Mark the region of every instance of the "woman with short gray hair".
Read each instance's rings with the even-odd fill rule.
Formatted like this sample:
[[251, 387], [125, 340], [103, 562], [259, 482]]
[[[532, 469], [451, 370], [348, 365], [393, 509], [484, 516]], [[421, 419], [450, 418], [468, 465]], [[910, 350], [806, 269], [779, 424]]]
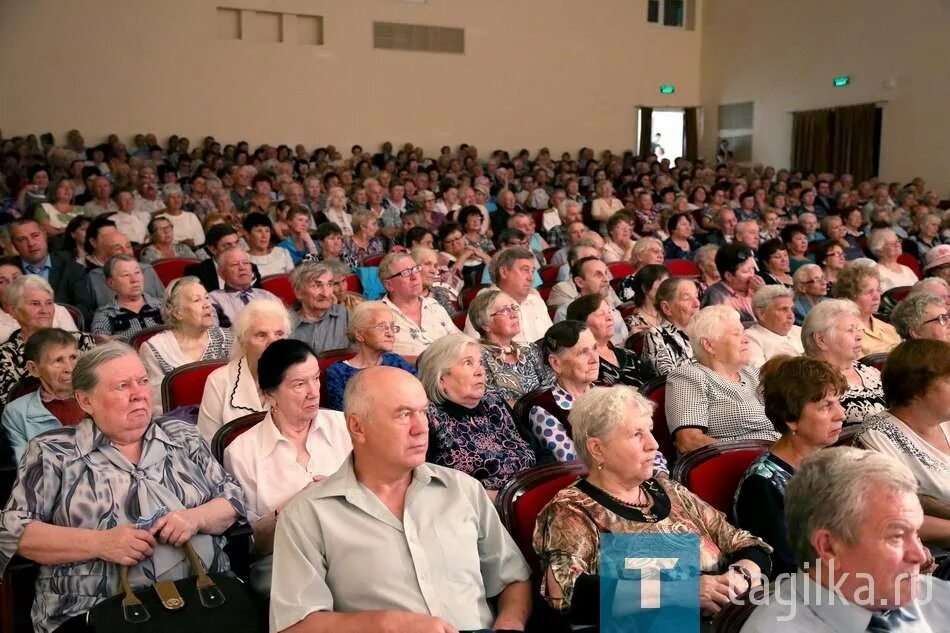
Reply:
[[912, 293], [897, 304], [890, 316], [891, 321], [903, 339], [930, 339], [950, 342], [950, 315], [946, 302], [942, 297], [927, 293]]
[[479, 343], [461, 333], [443, 336], [428, 347], [418, 359], [419, 376], [430, 402], [427, 412], [430, 428], [427, 461], [459, 470], [478, 479], [493, 498], [502, 487], [519, 473], [535, 465], [537, 459], [532, 447], [520, 436], [507, 405], [500, 395], [488, 392]]
[[73, 379], [77, 401], [88, 417], [74, 427], [49, 431], [29, 442], [20, 464], [21, 477], [12, 491], [0, 530], [0, 558], [7, 562], [16, 554], [41, 564], [36, 590], [43, 598], [34, 603], [32, 617], [35, 629], [41, 633], [74, 629], [94, 606], [121, 591], [120, 570], [127, 566], [130, 586], [141, 587], [160, 581], [176, 581], [195, 575], [181, 547], [189, 542], [209, 572], [221, 574], [230, 571], [222, 533], [246, 512], [244, 492], [215, 459], [193, 424], [174, 418], [153, 419], [148, 374], [133, 349], [124, 343], [110, 342], [82, 355], [76, 365]]
[[799, 267], [793, 275], [793, 286], [795, 291], [793, 308], [795, 316], [795, 324], [800, 326], [811, 309], [826, 298], [827, 292], [827, 283], [823, 272], [820, 266], [808, 263]]
[[230, 330], [220, 328], [207, 291], [196, 276], [185, 276], [171, 282], [167, 288], [161, 310], [164, 323], [170, 328], [151, 337], [140, 346], [139, 355], [146, 368], [153, 391], [153, 405], [155, 414], [161, 413], [162, 407], [160, 389], [165, 376], [177, 367], [193, 362], [211, 360], [226, 360], [231, 353], [232, 339]]
[[900, 342], [900, 338], [893, 326], [875, 317], [880, 309], [882, 297], [880, 267], [870, 260], [860, 259], [849, 262], [839, 273], [834, 285], [834, 297], [841, 299], [849, 299], [856, 304], [861, 313], [862, 345], [861, 354], [866, 355], [879, 352], [888, 352]]
[[165, 208], [157, 217], [167, 218], [172, 224], [176, 241], [185, 243], [188, 247], [195, 249], [203, 245], [205, 241], [205, 234], [201, 222], [193, 212], [184, 210], [184, 197], [181, 189], [178, 185], [170, 184], [162, 188], [165, 202]]
[[861, 423], [868, 415], [884, 409], [884, 395], [881, 383], [881, 374], [877, 369], [858, 360], [862, 355], [861, 343], [863, 338], [861, 326], [861, 313], [857, 305], [850, 301], [841, 299], [832, 299], [820, 303], [811, 310], [805, 320], [802, 329], [802, 342], [806, 355], [825, 361], [844, 375], [849, 387], [840, 399], [846, 413], [845, 425]]
[[704, 614], [716, 614], [731, 596], [743, 594], [770, 571], [769, 545], [745, 531], [734, 528], [721, 513], [669, 478], [655, 476], [654, 467], [658, 446], [651, 433], [653, 404], [629, 386], [595, 387], [578, 398], [569, 414], [578, 454], [588, 468], [590, 474], [558, 492], [537, 517], [533, 545], [542, 565], [541, 591], [545, 600], [555, 609], [566, 614], [574, 625], [596, 623], [600, 602], [599, 556], [602, 533], [651, 534], [690, 533], [702, 535], [699, 603]]
[[873, 230], [868, 237], [868, 248], [877, 260], [882, 293], [894, 287], [914, 285], [918, 280], [917, 275], [908, 267], [896, 261], [903, 252], [902, 241], [891, 228], [882, 228]]

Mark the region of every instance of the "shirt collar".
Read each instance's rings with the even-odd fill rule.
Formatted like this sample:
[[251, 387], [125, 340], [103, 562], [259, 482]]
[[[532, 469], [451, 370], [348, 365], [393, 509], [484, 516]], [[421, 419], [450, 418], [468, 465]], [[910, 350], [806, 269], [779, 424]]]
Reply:
[[[312, 498], [317, 499], [343, 497], [355, 505], [360, 505], [356, 498], [359, 490], [366, 490], [360, 483], [356, 477], [354, 469], [354, 455], [352, 451], [338, 470], [317, 486], [313, 487]], [[447, 483], [443, 475], [427, 463], [423, 463], [413, 469], [413, 474], [411, 486], [426, 486], [433, 482], [443, 486]]]
[[[817, 583], [806, 573], [799, 571], [794, 578], [794, 590], [797, 594], [795, 598], [796, 602], [811, 601], [806, 606], [821, 620], [829, 625], [830, 629], [844, 633], [862, 633], [867, 630], [874, 612], [852, 603], [845, 599], [840, 593]], [[918, 620], [915, 605], [909, 608], [902, 608], [890, 613], [889, 619], [899, 618], [906, 620]]]
[[[268, 457], [273, 454], [279, 444], [284, 443], [290, 443], [289, 439], [282, 435], [273, 420], [271, 412], [268, 412], [261, 423], [261, 433], [259, 437], [261, 456]], [[311, 441], [317, 435], [321, 436], [321, 440], [325, 442], [330, 446], [334, 446], [334, 442], [329, 434], [326, 434], [324, 421], [322, 415], [322, 410], [320, 410], [311, 425], [306, 442], [309, 448]]]
[[[99, 429], [91, 418], [86, 418], [76, 427], [75, 444], [76, 448], [74, 458], [77, 460], [91, 454], [110, 442], [109, 438]], [[149, 425], [142, 438], [143, 445], [155, 440], [159, 441], [167, 445], [183, 449], [183, 444], [169, 437], [162, 427], [153, 421]]]
[[48, 253], [46, 257], [40, 262], [33, 264], [25, 263], [24, 267], [30, 271], [41, 272], [48, 269], [51, 269], [51, 255]]

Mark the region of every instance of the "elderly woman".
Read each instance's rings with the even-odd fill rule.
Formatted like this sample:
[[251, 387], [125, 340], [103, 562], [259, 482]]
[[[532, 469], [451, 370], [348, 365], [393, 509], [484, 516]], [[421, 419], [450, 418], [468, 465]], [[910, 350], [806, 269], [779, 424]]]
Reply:
[[651, 264], [640, 268], [635, 275], [629, 276], [622, 281], [619, 293], [620, 297], [623, 301], [633, 301], [637, 311], [627, 318], [629, 330], [631, 334], [659, 326], [662, 317], [656, 307], [655, 298], [660, 284], [670, 276], [669, 270], [660, 264]]
[[778, 436], [767, 418], [757, 394], [758, 386], [757, 371], [748, 366], [750, 358], [750, 345], [737, 311], [727, 306], [709, 306], [699, 311], [688, 324], [687, 332], [697, 362], [679, 366], [668, 375], [665, 402], [665, 411], [670, 431], [679, 452], [684, 453], [720, 440], [747, 439], [775, 440]]
[[753, 309], [757, 322], [745, 330], [750, 342], [750, 365], [756, 368], [760, 367], [772, 357], [780, 355], [798, 356], [804, 354], [801, 338], [801, 328], [794, 324], [793, 297], [792, 291], [780, 285], [769, 285], [759, 288], [753, 296]]
[[336, 362], [327, 369], [324, 381], [327, 398], [326, 408], [343, 411], [343, 397], [346, 385], [351, 378], [363, 369], [381, 365], [401, 368], [413, 374], [417, 373], [415, 367], [407, 362], [403, 357], [392, 352], [396, 333], [400, 330], [394, 322], [392, 312], [386, 304], [379, 301], [362, 302], [354, 308], [349, 319], [348, 337], [356, 349], [356, 355], [350, 359]]
[[789, 257], [790, 269], [793, 273], [801, 266], [808, 263], [814, 263], [812, 258], [809, 255], [809, 239], [806, 231], [800, 224], [791, 224], [784, 227], [781, 231], [781, 238], [785, 245]]
[[599, 371], [596, 383], [607, 386], [618, 384], [640, 387], [646, 383], [652, 376], [651, 368], [634, 353], [622, 347], [615, 347], [611, 341], [615, 331], [615, 311], [602, 294], [587, 294], [576, 299], [567, 307], [566, 318], [586, 324], [596, 341], [599, 360]]
[[622, 262], [629, 262], [632, 258], [634, 242], [633, 237], [634, 218], [623, 212], [617, 212], [608, 219], [606, 225], [608, 236], [604, 244], [602, 254], [603, 261], [607, 263]]
[[888, 228], [882, 228], [871, 231], [868, 240], [868, 248], [877, 260], [881, 293], [898, 286], [912, 286], [918, 281], [918, 277], [911, 269], [897, 261], [898, 257], [902, 254], [902, 241], [893, 230]]
[[656, 292], [655, 303], [657, 310], [663, 317], [659, 326], [646, 330], [642, 357], [644, 361], [652, 364], [652, 373], [658, 376], [666, 376], [676, 367], [694, 360], [693, 352], [686, 329], [690, 320], [700, 308], [699, 295], [696, 282], [686, 277], [669, 277], [661, 282]]
[[[39, 275], [23, 275], [8, 284], [3, 296], [3, 308], [13, 316], [19, 326], [0, 347], [0, 405], [5, 404], [11, 392], [18, 382], [26, 373], [24, 354], [26, 343], [32, 335], [41, 329], [52, 327], [55, 309], [53, 288]], [[76, 333], [79, 350], [84, 351], [95, 347], [95, 342], [89, 334]]]
[[805, 458], [817, 451], [837, 442], [845, 416], [839, 400], [847, 386], [841, 374], [826, 362], [808, 357], [777, 356], [766, 363], [760, 370], [760, 386], [766, 414], [781, 436], [764, 455], [755, 460], [746, 471], [736, 491], [733, 515], [738, 526], [761, 538], [774, 547], [772, 575], [795, 572], [798, 566], [792, 551], [785, 524], [784, 499], [786, 485]]
[[117, 255], [110, 258], [103, 268], [106, 286], [116, 295], [114, 301], [97, 309], [93, 317], [90, 330], [93, 335], [108, 336], [126, 340], [143, 330], [163, 324], [160, 299], [144, 294], [144, 279], [142, 270], [138, 261], [130, 255]]
[[198, 428], [204, 438], [210, 442], [220, 427], [236, 418], [252, 413], [265, 411], [261, 398], [258, 383], [258, 360], [266, 347], [276, 340], [288, 338], [292, 330], [289, 314], [280, 301], [269, 299], [256, 299], [247, 304], [235, 320], [233, 333], [236, 344], [232, 350], [232, 359], [228, 364], [213, 371], [206, 380], [198, 417]]
[[651, 433], [653, 404], [630, 387], [596, 387], [576, 401], [570, 416], [578, 453], [589, 469], [589, 475], [557, 493], [537, 517], [533, 544], [541, 563], [541, 591], [546, 601], [576, 624], [597, 623], [600, 609], [601, 581], [599, 574], [601, 533], [662, 534], [691, 533], [699, 536], [699, 563], [703, 574], [699, 580], [699, 601], [703, 614], [715, 614], [732, 596], [744, 593], [770, 571], [770, 547], [763, 541], [728, 524], [726, 517], [671, 479], [654, 477], [654, 463], [658, 446]]
[[598, 182], [595, 187], [596, 197], [592, 200], [590, 208], [590, 216], [599, 224], [605, 223], [617, 212], [623, 210], [623, 202], [614, 195], [614, 189], [612, 184], [609, 180], [605, 179]]
[[345, 240], [342, 259], [351, 266], [354, 270], [363, 265], [363, 260], [369, 257], [385, 254], [386, 250], [383, 238], [379, 236], [378, 220], [374, 212], [367, 210], [358, 210], [352, 214], [352, 224], [353, 234]]
[[227, 358], [231, 351], [232, 343], [230, 331], [218, 327], [214, 311], [207, 292], [197, 277], [187, 276], [173, 281], [167, 288], [161, 310], [163, 321], [170, 329], [156, 334], [143, 343], [139, 351], [142, 361], [146, 368], [153, 391], [154, 414], [162, 413], [160, 389], [165, 376], [177, 367], [193, 362]]
[[55, 186], [53, 201], [40, 203], [33, 216], [50, 238], [63, 234], [68, 224], [74, 219], [82, 215], [82, 209], [73, 205], [72, 201], [74, 197], [74, 187], [71, 180], [64, 178]]
[[353, 231], [352, 226], [352, 217], [347, 211], [346, 194], [343, 188], [339, 187], [332, 187], [328, 190], [327, 199], [327, 206], [324, 212], [329, 222], [333, 223], [341, 229], [344, 238], [352, 236]]
[[72, 333], [56, 328], [38, 330], [26, 343], [24, 354], [28, 374], [40, 382], [39, 389], [9, 402], [3, 410], [1, 426], [7, 440], [7, 445], [12, 449], [15, 461], [19, 462], [29, 440], [41, 433], [64, 426], [75, 426], [86, 416], [79, 407], [72, 386], [72, 375], [78, 356], [77, 341]]
[[663, 265], [665, 257], [663, 243], [655, 237], [642, 237], [635, 242], [632, 251], [631, 262], [637, 270], [650, 265]]
[[411, 250], [410, 254], [413, 259], [421, 268], [423, 287], [422, 296], [434, 298], [445, 310], [448, 314], [452, 314], [458, 310], [458, 292], [462, 286], [462, 280], [452, 274], [451, 271], [440, 265], [438, 253], [432, 248], [417, 246]]
[[198, 217], [192, 212], [183, 210], [183, 193], [180, 186], [173, 184], [163, 186], [163, 193], [165, 204], [165, 208], [158, 217], [167, 217], [173, 226], [175, 238], [179, 241], [194, 249], [203, 245], [205, 241], [204, 229]]
[[534, 466], [537, 460], [531, 446], [519, 435], [508, 407], [500, 395], [486, 391], [486, 380], [479, 344], [465, 334], [448, 334], [429, 346], [419, 359], [419, 378], [425, 388], [429, 403], [427, 412], [430, 426], [427, 461], [459, 470], [479, 480], [493, 499], [502, 487], [519, 473]]
[[716, 255], [719, 249], [718, 245], [712, 244], [708, 244], [699, 248], [695, 253], [694, 260], [697, 266], [700, 270], [700, 277], [699, 281], [700, 291], [703, 292], [709, 287], [721, 281], [721, 276], [715, 264]]
[[862, 343], [861, 312], [853, 302], [839, 299], [824, 301], [811, 310], [802, 325], [802, 340], [806, 355], [826, 361], [844, 375], [849, 387], [842, 396], [841, 401], [846, 413], [846, 424], [862, 423], [866, 417], [883, 409], [884, 401], [880, 372], [875, 368], [857, 361], [863, 356]]
[[939, 340], [950, 343], [950, 314], [946, 299], [940, 296], [924, 292], [913, 293], [897, 304], [890, 316], [891, 321], [903, 339], [928, 339]]
[[664, 242], [664, 256], [666, 260], [681, 259], [692, 259], [693, 254], [699, 246], [693, 238], [693, 223], [689, 214], [679, 213], [674, 213], [667, 218], [665, 224], [669, 236]]
[[246, 516], [254, 533], [255, 560], [251, 565], [250, 581], [253, 588], [261, 594], [269, 595], [272, 564], [273, 539], [278, 512], [301, 490], [335, 472], [350, 453], [352, 446], [343, 413], [320, 408], [320, 366], [316, 355], [306, 343], [290, 339], [274, 341], [263, 353], [258, 361], [260, 390], [267, 413], [263, 420], [229, 444], [224, 453], [224, 467], [238, 481], [246, 496]]
[[537, 389], [549, 386], [552, 379], [543, 362], [537, 345], [520, 343], [513, 341], [521, 329], [520, 321], [521, 315], [520, 306], [511, 296], [496, 288], [490, 288], [476, 295], [468, 310], [469, 320], [480, 337], [482, 352], [481, 360], [486, 372], [488, 386], [500, 395], [511, 407], [523, 395]]
[[906, 465], [915, 474], [919, 487], [918, 495], [925, 513], [924, 522], [920, 530], [921, 540], [950, 549], [950, 343], [917, 339], [903, 342], [889, 354], [882, 379], [887, 409], [869, 417], [855, 443], [861, 446], [888, 454]]
[[875, 317], [881, 306], [881, 280], [878, 266], [868, 260], [856, 260], [847, 264], [840, 272], [837, 280], [834, 285], [834, 297], [841, 299], [848, 299], [856, 304], [861, 313], [861, 327], [863, 334], [861, 356], [879, 352], [888, 352], [900, 342], [900, 337], [893, 326]]
[[170, 219], [163, 216], [159, 216], [152, 219], [147, 226], [147, 230], [149, 237], [149, 243], [142, 251], [140, 260], [145, 263], [151, 263], [161, 259], [182, 257], [189, 258], [198, 258], [194, 250], [184, 243], [175, 240], [174, 227]]
[[246, 215], [243, 221], [243, 228], [247, 236], [248, 252], [251, 262], [257, 266], [262, 277], [292, 272], [295, 265], [289, 251], [282, 247], [275, 246], [275, 237], [273, 223], [264, 213], [253, 212]]
[[5, 566], [15, 553], [40, 564], [36, 599], [31, 616], [37, 632], [49, 633], [74, 618], [78, 621], [96, 604], [120, 592], [120, 568], [127, 565], [132, 588], [149, 585], [158, 580], [179, 580], [194, 575], [181, 546], [190, 542], [208, 570], [217, 574], [229, 571], [222, 533], [245, 511], [243, 491], [214, 458], [192, 424], [175, 419], [152, 420], [152, 394], [146, 370], [132, 348], [120, 342], [110, 342], [82, 355], [75, 367], [73, 383], [79, 405], [89, 417], [76, 426], [48, 432], [29, 443], [20, 465], [20, 475], [5, 509], [0, 534], [0, 558]]
[[794, 300], [793, 309], [795, 317], [795, 324], [800, 326], [811, 309], [826, 298], [827, 292], [827, 283], [821, 267], [816, 264], [805, 264], [797, 269], [793, 275], [794, 293]]
[[789, 288], [793, 286], [793, 278], [790, 271], [789, 255], [784, 243], [779, 239], [770, 239], [760, 245], [758, 253], [762, 268], [759, 273], [767, 285], [779, 285]]

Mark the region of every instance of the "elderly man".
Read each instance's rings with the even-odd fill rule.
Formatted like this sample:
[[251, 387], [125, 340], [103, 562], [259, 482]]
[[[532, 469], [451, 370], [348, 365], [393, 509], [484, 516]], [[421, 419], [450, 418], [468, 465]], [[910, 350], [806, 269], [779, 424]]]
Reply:
[[781, 355], [795, 356], [805, 354], [801, 338], [801, 328], [794, 324], [795, 318], [793, 307], [793, 294], [791, 290], [779, 285], [767, 285], [758, 289], [752, 297], [752, 308], [758, 322], [745, 330], [750, 343], [750, 365], [759, 368], [768, 360], [774, 356]]
[[778, 578], [772, 596], [758, 606], [741, 629], [742, 633], [796, 633], [879, 632], [936, 633], [946, 630], [950, 617], [950, 584], [920, 572], [931, 558], [918, 537], [924, 516], [917, 495], [917, 481], [907, 468], [888, 455], [847, 447], [821, 449], [805, 460], [786, 488], [785, 509], [790, 543], [802, 569], [793, 575]]
[[[295, 633], [392, 631], [446, 633], [462, 630], [523, 630], [530, 608], [529, 569], [478, 481], [458, 471], [425, 463], [428, 444], [427, 398], [421, 383], [407, 372], [389, 366], [361, 370], [347, 385], [344, 397], [344, 412], [353, 446], [351, 457], [331, 477], [303, 491], [280, 512], [274, 543], [274, 569], [271, 592], [270, 631]], [[497, 596], [497, 608], [494, 613], [486, 599]]]
[[706, 233], [705, 238], [706, 243], [720, 246], [731, 243], [735, 240], [735, 234], [738, 220], [735, 211], [728, 206], [722, 205], [714, 217], [713, 229]]
[[[125, 255], [133, 258], [134, 252], [128, 237], [127, 237], [110, 226], [101, 233], [97, 243], [97, 250], [105, 262], [117, 255]], [[88, 272], [88, 282], [93, 294], [97, 308], [108, 305], [114, 301], [116, 295], [112, 288], [108, 286], [104, 272], [104, 267], [95, 267]], [[164, 297], [164, 286], [151, 265], [146, 263], [139, 263], [142, 274], [145, 294], [155, 298]]]
[[758, 250], [761, 239], [759, 224], [754, 220], [747, 220], [738, 223], [735, 228], [735, 243], [740, 244], [754, 251]]
[[51, 254], [48, 246], [47, 235], [36, 221], [28, 219], [15, 220], [10, 226], [9, 231], [12, 243], [19, 256], [17, 262], [24, 274], [35, 274], [47, 281], [54, 290], [56, 302], [68, 304], [77, 307], [86, 319], [91, 318], [95, 307], [93, 296], [89, 288], [86, 269], [64, 253]]
[[114, 301], [110, 304], [98, 308], [92, 321], [90, 332], [95, 335], [112, 336], [126, 340], [142, 330], [162, 324], [161, 303], [159, 299], [144, 292], [144, 278], [140, 264], [132, 256], [121, 254], [109, 259], [102, 270], [107, 286], [115, 295]]
[[[520, 343], [532, 343], [542, 338], [552, 322], [543, 299], [534, 288], [533, 281], [536, 265], [536, 261], [532, 252], [524, 247], [510, 247], [501, 250], [494, 255], [490, 264], [491, 276], [495, 286], [513, 298], [520, 305], [521, 319], [521, 332], [513, 339]], [[466, 318], [465, 333], [478, 340], [478, 335], [471, 323], [470, 319]]]
[[388, 255], [380, 262], [379, 276], [387, 294], [382, 300], [393, 312], [396, 328], [393, 351], [403, 356], [412, 362], [433, 342], [442, 336], [459, 331], [447, 312], [433, 297], [422, 297], [423, 287], [421, 268], [407, 252], [395, 252]]
[[93, 186], [93, 199], [86, 203], [83, 208], [83, 214], [92, 218], [102, 215], [118, 211], [118, 207], [112, 199], [112, 184], [105, 176], [100, 176], [95, 179]]
[[[612, 309], [614, 321], [614, 333], [610, 341], [616, 346], [623, 346], [629, 334], [628, 330], [623, 318], [612, 302], [611, 297], [615, 298], [610, 283], [610, 273], [605, 263], [598, 256], [586, 256], [575, 261], [572, 267], [572, 281], [576, 294], [575, 298], [584, 295], [597, 294], [605, 298]], [[560, 305], [554, 315], [553, 322], [557, 323], [566, 319], [569, 302]]]
[[[218, 269], [218, 264], [217, 260], [224, 251], [237, 247], [240, 243], [241, 239], [234, 227], [228, 224], [217, 224], [208, 229], [204, 249], [211, 256], [201, 262], [188, 266], [185, 270], [185, 276], [196, 276], [209, 293], [224, 287], [224, 281]], [[259, 283], [261, 276], [256, 264], [252, 264], [255, 283]]]
[[351, 346], [347, 334], [348, 324], [348, 313], [345, 307], [337, 303], [334, 292], [334, 272], [328, 264], [323, 262], [305, 262], [293, 270], [290, 280], [301, 307], [292, 313], [293, 338], [308, 343], [318, 354], [324, 351], [345, 348]]
[[795, 324], [800, 326], [811, 309], [826, 298], [828, 290], [828, 285], [822, 268], [816, 264], [804, 264], [797, 269], [793, 275], [793, 283], [795, 292], [793, 309], [795, 314]]
[[239, 248], [232, 248], [223, 252], [218, 259], [219, 273], [222, 277], [224, 282], [223, 289], [215, 290], [208, 295], [217, 314], [221, 327], [231, 327], [242, 308], [255, 299], [269, 299], [280, 301], [277, 297], [268, 291], [263, 289], [254, 287], [254, 279], [253, 268], [247, 253]]
[[147, 228], [150, 221], [149, 215], [135, 209], [135, 203], [132, 193], [125, 191], [120, 191], [116, 197], [118, 211], [110, 217], [115, 224], [117, 229], [129, 238], [132, 242], [143, 244], [147, 241], [148, 233]]
[[494, 235], [499, 235], [508, 225], [508, 220], [516, 214], [520, 210], [514, 193], [508, 189], [502, 189], [496, 196], [498, 207], [496, 211], [491, 215], [491, 227]]
[[898, 304], [890, 314], [890, 321], [895, 327], [902, 338], [907, 339], [913, 338], [932, 339], [950, 342], [950, 311], [944, 297], [926, 292], [913, 292]]

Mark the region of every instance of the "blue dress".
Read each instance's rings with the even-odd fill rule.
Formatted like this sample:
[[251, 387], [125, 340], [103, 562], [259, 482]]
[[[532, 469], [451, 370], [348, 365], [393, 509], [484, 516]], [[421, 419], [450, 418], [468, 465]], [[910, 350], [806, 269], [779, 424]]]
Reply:
[[[348, 381], [361, 370], [350, 365], [343, 360], [332, 365], [326, 370], [324, 378], [326, 388], [327, 402], [321, 402], [321, 407], [342, 411], [344, 390]], [[398, 354], [392, 353], [383, 353], [381, 360], [381, 365], [403, 369], [416, 376], [416, 368]]]

